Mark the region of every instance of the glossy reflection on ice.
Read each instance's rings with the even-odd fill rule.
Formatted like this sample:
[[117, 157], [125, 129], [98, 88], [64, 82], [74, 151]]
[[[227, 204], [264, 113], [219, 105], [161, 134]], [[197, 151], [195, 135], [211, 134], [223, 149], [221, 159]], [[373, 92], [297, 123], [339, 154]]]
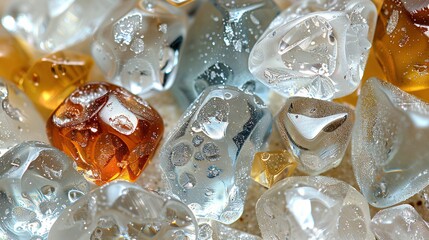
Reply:
[[276, 118], [277, 127], [285, 145], [289, 148], [298, 159], [298, 169], [310, 175], [316, 175], [338, 166], [343, 158], [350, 140], [354, 119], [354, 113], [352, 109], [344, 105], [322, 100], [300, 97], [292, 97], [287, 100], [285, 105], [278, 114]]
[[233, 1], [217, 0], [211, 0], [203, 2], [196, 14], [194, 23], [189, 30], [189, 35], [185, 41], [183, 47], [182, 55], [179, 62], [179, 70], [173, 90], [183, 108], [188, 107], [206, 87], [216, 85], [230, 85], [256, 92], [262, 98], [267, 98], [268, 89], [256, 80], [248, 70], [247, 63], [250, 51], [256, 41], [278, 12], [278, 8], [272, 0], [237, 0]]
[[261, 147], [271, 128], [272, 117], [268, 109], [258, 97], [240, 90], [236, 87], [224, 86], [216, 86], [206, 89], [194, 103], [188, 109], [180, 119], [175, 129], [167, 139], [162, 149], [161, 158], [161, 166], [169, 187], [169, 193], [182, 201], [190, 207], [197, 217], [207, 218], [228, 224], [238, 220], [243, 210], [244, 201], [246, 197], [248, 184], [250, 177], [250, 170], [254, 153]]
[[72, 160], [59, 150], [40, 142], [23, 142], [10, 150], [0, 158], [0, 213], [0, 239], [18, 239], [22, 240], [35, 239], [46, 239], [51, 227], [56, 220], [59, 214], [68, 206], [72, 204], [83, 195], [89, 191], [89, 186], [85, 179], [73, 168]]
[[108, 22], [97, 31], [92, 47], [92, 55], [108, 80], [125, 88], [135, 94], [142, 95], [147, 95], [166, 90], [171, 87], [176, 75], [181, 46], [186, 34], [187, 22], [186, 15], [180, 10], [162, 1], [142, 0], [138, 1], [128, 0], [123, 2], [122, 6], [114, 11], [112, 15], [112, 21]]
[[35, 140], [46, 142], [48, 142], [46, 135], [43, 129], [44, 123], [39, 114], [27, 96], [12, 83], [6, 81], [0, 78], [0, 101], [1, 105], [0, 112], [0, 156], [4, 154], [10, 148], [24, 141]]
[[397, 206], [381, 210], [374, 216], [371, 222], [371, 228], [374, 233], [379, 240], [401, 240], [405, 239], [414, 240], [422, 240], [426, 239], [429, 235], [429, 225], [419, 214], [413, 207], [407, 204]]
[[320, 176], [309, 176], [307, 177], [289, 177], [279, 182], [262, 195], [258, 201], [256, 207], [257, 219], [264, 239], [289, 239], [304, 240], [309, 239], [332, 240], [353, 239], [372, 240], [374, 237], [369, 228], [370, 218], [369, 207], [364, 197], [356, 190], [346, 183], [332, 178]]
[[353, 132], [352, 143], [352, 162], [355, 175], [359, 186], [363, 194], [371, 204], [379, 208], [391, 206], [407, 199], [420, 191], [429, 184], [429, 167], [427, 147], [429, 132], [429, 105], [413, 96], [386, 82], [375, 79], [370, 79], [362, 87], [356, 110], [356, 121]]
[[195, 240], [198, 228], [195, 218], [189, 208], [179, 201], [167, 197], [163, 197], [154, 192], [146, 190], [137, 185], [126, 182], [116, 181], [94, 190], [80, 199], [76, 203], [65, 210], [58, 218], [49, 234], [49, 239], [52, 240], [62, 239], [67, 240], [75, 240], [128, 239], [151, 240], [153, 239], [174, 240]]
[[252, 49], [249, 59], [249, 68], [253, 75], [265, 84], [284, 96], [301, 96], [324, 99], [336, 98], [350, 94], [358, 87], [362, 77], [374, 33], [376, 18], [376, 8], [370, 0], [360, 0], [318, 1], [314, 0], [294, 1], [289, 0], [291, 6], [282, 12], [271, 24]]

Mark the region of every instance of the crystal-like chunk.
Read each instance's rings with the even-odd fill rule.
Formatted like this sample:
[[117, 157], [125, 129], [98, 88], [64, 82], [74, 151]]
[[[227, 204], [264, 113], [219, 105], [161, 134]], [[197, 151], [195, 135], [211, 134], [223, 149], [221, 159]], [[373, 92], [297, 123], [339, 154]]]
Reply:
[[419, 214], [413, 207], [407, 204], [397, 206], [381, 210], [375, 215], [371, 221], [371, 228], [374, 233], [379, 240], [401, 240], [405, 239], [416, 240], [422, 240], [426, 239], [429, 235], [429, 225]]
[[42, 114], [46, 120], [51, 114], [61, 103], [66, 97], [78, 87], [88, 81], [89, 76], [93, 65], [93, 61], [91, 57], [87, 55], [70, 51], [60, 51], [43, 57], [35, 62], [23, 77], [19, 84], [20, 86]]
[[374, 50], [378, 61], [386, 74], [386, 80], [405, 91], [418, 96], [427, 102], [429, 101], [429, 27], [429, 2], [426, 0], [420, 1], [398, 0], [383, 0], [382, 2], [374, 38]]
[[169, 188], [168, 192], [182, 201], [190, 207], [197, 217], [210, 219], [229, 224], [237, 220], [242, 213], [248, 185], [250, 178], [250, 171], [254, 154], [263, 144], [271, 128], [272, 117], [270, 112], [260, 99], [252, 94], [247, 93], [235, 87], [225, 86], [215, 86], [206, 89], [184, 114], [178, 122], [175, 129], [168, 138], [163, 146], [161, 156], [161, 167], [165, 175]]
[[43, 129], [44, 122], [27, 96], [12, 83], [6, 81], [0, 78], [0, 104], [1, 102], [0, 111], [0, 156], [4, 154], [9, 149], [17, 144], [27, 141], [33, 140], [49, 142]]
[[252, 179], [264, 186], [268, 188], [272, 186], [277, 182], [283, 179], [292, 175], [297, 165], [296, 157], [287, 151], [275, 151], [271, 152], [259, 152], [255, 154], [251, 172]]
[[370, 216], [368, 204], [363, 196], [355, 189], [346, 183], [332, 178], [320, 176], [309, 176], [307, 177], [289, 177], [279, 182], [262, 195], [258, 201], [256, 207], [257, 219], [264, 239], [295, 239], [299, 240], [312, 239], [330, 240], [351, 239], [373, 240], [374, 237], [370, 229]]
[[316, 175], [338, 166], [342, 161], [351, 138], [352, 129], [354, 121], [354, 112], [350, 107], [336, 103], [322, 100], [300, 97], [291, 97], [287, 101], [276, 117], [277, 128], [283, 140], [284, 145], [293, 152], [298, 159], [298, 169], [310, 175]]
[[268, 89], [256, 80], [249, 71], [247, 65], [250, 51], [258, 38], [278, 12], [278, 8], [272, 0], [238, 0], [234, 1], [212, 0], [203, 3], [196, 14], [194, 24], [190, 27], [189, 34], [184, 43], [182, 54], [179, 63], [179, 70], [173, 90], [183, 108], [187, 108], [207, 86], [222, 85], [235, 86], [256, 93], [265, 100], [268, 95]]
[[4, 78], [8, 80], [13, 82], [18, 83], [21, 76], [27, 71], [30, 66], [30, 57], [18, 41], [10, 34], [0, 26], [0, 78]]
[[358, 87], [362, 77], [374, 33], [377, 13], [374, 4], [369, 0], [351, 0], [327, 1], [306, 0], [302, 1], [296, 1], [279, 15], [271, 24], [252, 49], [249, 59], [249, 68], [253, 75], [266, 85], [286, 97], [295, 96], [300, 96], [324, 99], [329, 99], [341, 97], [350, 94]]
[[72, 204], [89, 191], [89, 185], [84, 178], [73, 167], [72, 160], [62, 152], [57, 149], [40, 142], [23, 142], [10, 150], [0, 158], [0, 239], [15, 239], [19, 240], [38, 239], [46, 239], [51, 228], [61, 212], [68, 206]]
[[[104, 73], [107, 79], [113, 83], [123, 87], [135, 94], [140, 95], [149, 95], [161, 91], [167, 90], [173, 83], [176, 76], [177, 68], [177, 64], [180, 54], [181, 45], [185, 37], [187, 26], [187, 17], [182, 11], [162, 1], [154, 1], [140, 0], [129, 6], [131, 4], [126, 4], [122, 7], [117, 9], [113, 15], [113, 20], [104, 25], [97, 31], [92, 47], [92, 54], [98, 65]], [[134, 2], [135, 1], [126, 1], [126, 3]]]
[[179, 201], [166, 197], [161, 196], [156, 193], [144, 189], [139, 186], [127, 182], [115, 181], [92, 191], [80, 199], [73, 205], [66, 209], [53, 226], [49, 236], [49, 240], [53, 240], [62, 239], [66, 240], [109, 239], [135, 239], [148, 240], [152, 239], [173, 240], [181, 239], [196, 240], [196, 235], [198, 230], [198, 226], [194, 216], [188, 207]]
[[164, 128], [161, 116], [145, 101], [120, 87], [106, 83], [91, 83], [82, 86], [75, 90], [53, 113], [47, 123], [47, 131], [51, 143], [71, 156], [75, 161], [79, 170], [83, 170], [86, 177], [100, 185], [116, 179], [122, 179], [130, 181], [135, 181], [150, 161], [162, 137]]
[[362, 87], [356, 110], [356, 120], [352, 137], [352, 162], [356, 179], [363, 194], [371, 205], [381, 208], [391, 206], [407, 199], [423, 189], [429, 184], [429, 170], [427, 144], [429, 133], [429, 105], [415, 97], [406, 93], [389, 83], [375, 79], [370, 79]]

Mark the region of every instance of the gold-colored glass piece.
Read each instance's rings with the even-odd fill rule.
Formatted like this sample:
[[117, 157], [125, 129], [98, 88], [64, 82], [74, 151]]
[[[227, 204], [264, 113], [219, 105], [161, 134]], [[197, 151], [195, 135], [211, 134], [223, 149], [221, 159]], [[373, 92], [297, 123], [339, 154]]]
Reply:
[[0, 77], [16, 83], [18, 83], [19, 79], [23, 76], [30, 66], [30, 57], [22, 47], [19, 42], [15, 39], [0, 26]]
[[251, 172], [252, 179], [264, 186], [268, 188], [272, 186], [277, 182], [283, 179], [292, 175], [297, 165], [297, 162], [295, 157], [287, 151], [272, 151], [270, 152], [259, 152], [255, 154]]
[[91, 69], [93, 65], [93, 61], [91, 57], [83, 54], [64, 51], [60, 51], [42, 58], [33, 65], [20, 81], [19, 85], [34, 103], [45, 119], [59, 106], [64, 99], [78, 87], [87, 81]]

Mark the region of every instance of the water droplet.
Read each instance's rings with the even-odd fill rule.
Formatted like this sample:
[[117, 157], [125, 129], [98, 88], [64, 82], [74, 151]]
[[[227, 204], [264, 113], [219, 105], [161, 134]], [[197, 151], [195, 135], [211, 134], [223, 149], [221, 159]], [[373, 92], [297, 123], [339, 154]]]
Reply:
[[193, 145], [196, 147], [197, 147], [203, 143], [204, 142], [204, 138], [198, 135], [195, 135], [192, 140]]
[[188, 173], [183, 173], [185, 174], [181, 174], [179, 178], [179, 183], [182, 187], [186, 189], [190, 189], [194, 188], [197, 182], [196, 183], [196, 179], [192, 174]]
[[9, 117], [14, 120], [22, 122], [24, 121], [24, 116], [21, 111], [17, 108], [14, 107], [10, 104], [9, 99], [4, 99], [2, 102], [2, 108]]
[[139, 54], [143, 52], [144, 50], [145, 44], [144, 46], [144, 41], [142, 39], [138, 38], [136, 38], [132, 43], [130, 47], [130, 50], [134, 52], [135, 54]]
[[194, 155], [194, 159], [198, 161], [201, 161], [205, 159], [203, 155], [200, 151], [196, 152]]
[[204, 145], [202, 151], [206, 159], [210, 161], [215, 161], [219, 160], [220, 156], [220, 150], [216, 144], [212, 143], [208, 143]]
[[180, 144], [175, 145], [172, 150], [170, 159], [171, 163], [175, 166], [183, 166], [188, 163], [188, 161], [192, 158], [193, 150], [192, 152], [192, 147], [187, 144], [183, 143], [178, 143]]
[[226, 100], [230, 100], [232, 98], [232, 94], [230, 92], [226, 92], [225, 91], [224, 96]]
[[215, 165], [212, 165], [208, 167], [207, 173], [207, 177], [209, 178], [213, 178], [219, 176], [219, 174], [223, 171], [220, 169]]
[[261, 154], [261, 159], [264, 161], [268, 161], [270, 157], [270, 154], [266, 152], [265, 152]]

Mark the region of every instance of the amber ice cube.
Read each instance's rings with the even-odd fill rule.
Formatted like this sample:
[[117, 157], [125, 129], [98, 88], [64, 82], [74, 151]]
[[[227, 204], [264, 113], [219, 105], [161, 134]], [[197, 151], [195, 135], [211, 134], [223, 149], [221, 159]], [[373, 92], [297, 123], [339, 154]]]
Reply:
[[424, 99], [425, 101], [429, 101], [428, 93], [429, 91], [429, 1], [384, 0], [379, 16], [374, 39], [374, 48], [378, 60], [382, 66], [387, 76], [388, 81], [405, 91], [413, 94]]
[[56, 147], [63, 151], [74, 159], [78, 167], [88, 179], [99, 185], [118, 179], [130, 181], [135, 181], [151, 159], [163, 135], [163, 121], [158, 112], [142, 99], [132, 94], [123, 88], [107, 83], [90, 83], [78, 88], [56, 109], [49, 119], [47, 125], [47, 131], [50, 142]]
[[292, 175], [297, 165], [296, 158], [291, 154], [285, 150], [283, 151], [259, 152], [255, 154], [251, 172], [251, 176], [253, 180], [268, 188], [272, 186], [277, 182], [283, 179]]
[[30, 66], [30, 57], [26, 52], [21, 46], [19, 42], [15, 39], [0, 26], [0, 77], [18, 83], [19, 79], [23, 76]]
[[90, 56], [79, 53], [64, 51], [60, 51], [44, 57], [34, 63], [29, 70], [20, 81], [19, 85], [34, 103], [45, 119], [59, 106], [64, 99], [78, 87], [86, 82], [93, 64], [93, 60]]

